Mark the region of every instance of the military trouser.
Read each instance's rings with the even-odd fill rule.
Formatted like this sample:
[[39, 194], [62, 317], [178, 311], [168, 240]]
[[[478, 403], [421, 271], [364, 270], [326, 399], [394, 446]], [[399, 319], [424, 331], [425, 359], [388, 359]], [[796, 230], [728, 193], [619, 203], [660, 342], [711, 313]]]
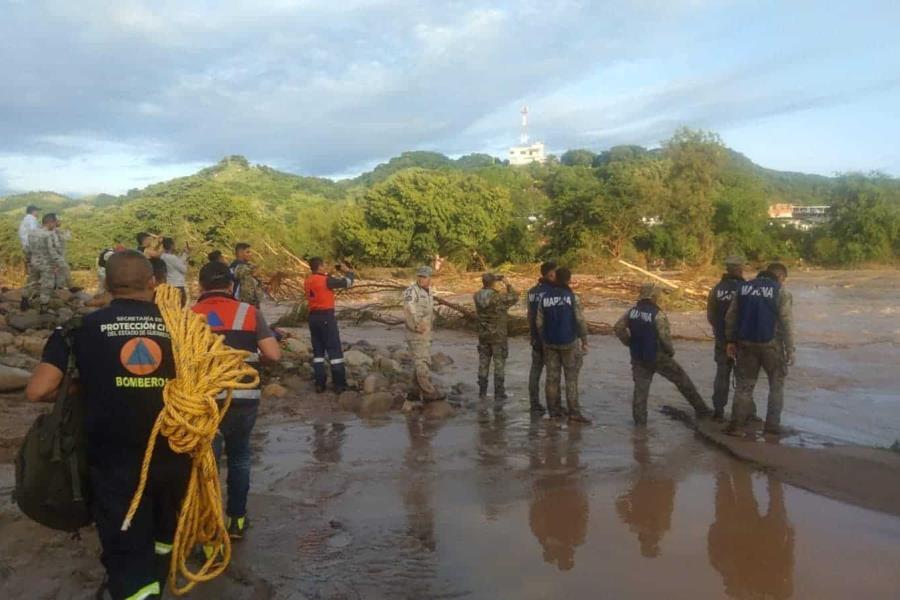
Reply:
[[721, 413], [727, 405], [730, 391], [731, 381], [731, 377], [734, 367], [734, 361], [726, 355], [726, 341], [717, 339], [715, 343], [714, 358], [716, 365], [716, 373], [714, 382], [713, 403], [713, 407], [717, 413]]
[[539, 342], [532, 342], [531, 365], [529, 376], [529, 396], [531, 408], [541, 408], [540, 399], [540, 381], [542, 373], [544, 369], [545, 363], [543, 345]]
[[561, 370], [565, 375], [565, 383], [567, 410], [568, 416], [576, 416], [581, 414], [578, 389], [578, 378], [583, 359], [581, 352], [573, 344], [568, 346], [543, 346], [543, 353], [547, 372], [546, 373], [545, 392], [548, 411], [550, 417], [557, 417], [563, 415], [561, 404]]
[[57, 275], [54, 271], [54, 267], [52, 262], [38, 258], [33, 257], [29, 274], [29, 284], [31, 287], [28, 294], [29, 300], [33, 300], [36, 296], [41, 307], [49, 304], [57, 285]]
[[633, 418], [636, 425], [646, 425], [648, 417], [647, 403], [650, 388], [654, 374], [659, 374], [674, 384], [688, 402], [698, 414], [707, 414], [709, 410], [690, 378], [681, 366], [670, 356], [662, 352], [658, 352], [655, 363], [639, 361], [632, 361], [632, 371], [634, 383], [633, 400]]
[[494, 369], [494, 400], [502, 400], [506, 398], [505, 385], [505, 368], [508, 355], [508, 341], [499, 342], [480, 339], [478, 347], [479, 360], [478, 381], [480, 396], [486, 396], [488, 385], [488, 378], [492, 361]]
[[753, 397], [753, 393], [760, 369], [765, 370], [769, 383], [769, 392], [765, 428], [777, 428], [780, 424], [783, 402], [783, 389], [786, 372], [783, 353], [779, 345], [775, 343], [765, 344], [742, 342], [738, 345], [735, 373], [737, 381], [732, 412], [731, 424], [733, 428], [743, 426], [751, 415], [757, 413]]
[[440, 396], [431, 379], [431, 335], [416, 335], [408, 334], [407, 341], [409, 351], [413, 355], [414, 367], [411, 388], [411, 392], [423, 400], [437, 400]]

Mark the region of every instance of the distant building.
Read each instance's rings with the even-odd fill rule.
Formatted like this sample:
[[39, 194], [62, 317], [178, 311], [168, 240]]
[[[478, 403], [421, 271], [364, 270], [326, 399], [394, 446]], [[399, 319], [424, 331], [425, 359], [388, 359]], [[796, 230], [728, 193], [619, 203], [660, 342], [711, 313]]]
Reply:
[[768, 211], [769, 218], [774, 219], [789, 219], [793, 218], [793, 204], [788, 204], [780, 203], [776, 204], [770, 205]]
[[829, 218], [830, 206], [826, 205], [797, 205], [782, 203], [770, 205], [768, 211], [769, 218], [774, 222], [784, 227], [790, 226], [803, 231], [807, 231], [822, 224], [827, 222]]
[[546, 161], [545, 145], [541, 142], [537, 142], [526, 146], [514, 146], [509, 149], [509, 161], [510, 165], [526, 165], [535, 162], [542, 163]]
[[527, 165], [535, 162], [540, 163], [545, 162], [546, 158], [545, 148], [543, 142], [536, 142], [529, 145], [529, 138], [527, 129], [528, 123], [527, 119], [528, 111], [527, 106], [523, 106], [520, 112], [522, 116], [521, 121], [520, 144], [509, 149], [509, 165]]

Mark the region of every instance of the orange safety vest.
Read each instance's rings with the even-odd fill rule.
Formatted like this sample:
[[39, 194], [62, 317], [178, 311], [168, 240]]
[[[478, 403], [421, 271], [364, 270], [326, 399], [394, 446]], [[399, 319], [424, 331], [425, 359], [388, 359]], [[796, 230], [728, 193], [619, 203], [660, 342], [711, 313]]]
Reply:
[[308, 305], [310, 311], [319, 311], [334, 310], [335, 306], [335, 294], [333, 290], [329, 289], [327, 285], [328, 275], [321, 273], [315, 273], [306, 278], [304, 284]]

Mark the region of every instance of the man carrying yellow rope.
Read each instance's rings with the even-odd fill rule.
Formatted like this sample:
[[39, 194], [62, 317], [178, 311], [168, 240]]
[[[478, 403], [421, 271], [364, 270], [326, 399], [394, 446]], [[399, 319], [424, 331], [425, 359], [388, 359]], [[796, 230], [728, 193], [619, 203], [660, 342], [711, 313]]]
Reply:
[[[149, 261], [137, 251], [115, 253], [107, 263], [107, 288], [114, 298], [112, 304], [85, 317], [74, 338], [73, 350], [85, 399], [85, 417], [92, 510], [103, 550], [102, 559], [108, 578], [98, 598], [137, 600], [161, 597], [167, 579], [174, 583], [177, 574], [188, 580], [184, 587], [173, 586], [176, 593], [183, 593], [197, 582], [213, 578], [225, 568], [230, 557], [230, 546], [223, 517], [217, 469], [210, 445], [230, 399], [217, 403], [216, 396], [222, 391], [248, 386], [245, 354], [225, 347], [218, 336], [214, 336], [199, 316], [181, 309], [177, 289], [157, 288], [160, 309], [152, 303], [154, 280]], [[51, 336], [25, 393], [30, 400], [50, 399], [62, 380], [70, 351], [60, 330]], [[218, 549], [197, 573], [191, 573], [184, 562], [187, 554], [198, 543], [207, 543]], [[169, 574], [169, 564], [175, 564], [177, 571]]]

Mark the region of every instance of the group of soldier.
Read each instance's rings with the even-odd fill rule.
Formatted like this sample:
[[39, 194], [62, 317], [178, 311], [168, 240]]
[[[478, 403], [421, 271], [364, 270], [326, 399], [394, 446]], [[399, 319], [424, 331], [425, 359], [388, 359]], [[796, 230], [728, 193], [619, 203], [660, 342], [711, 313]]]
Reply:
[[61, 220], [53, 213], [47, 213], [39, 220], [39, 208], [30, 204], [26, 209], [26, 214], [19, 227], [18, 234], [25, 259], [27, 281], [22, 300], [23, 309], [36, 304], [42, 313], [46, 313], [55, 290], [59, 288], [73, 288], [69, 268], [65, 255], [67, 233], [60, 229]]
[[[788, 270], [781, 263], [771, 263], [751, 281], [743, 280], [744, 259], [736, 255], [726, 258], [726, 271], [707, 299], [707, 317], [715, 335], [714, 357], [716, 364], [712, 411], [687, 373], [676, 360], [668, 318], [659, 305], [661, 289], [650, 282], [641, 286], [637, 303], [619, 318], [612, 330], [630, 352], [633, 382], [632, 412], [635, 425], [646, 426], [648, 415], [647, 403], [652, 379], [656, 373], [672, 382], [694, 410], [697, 417], [724, 422], [732, 372], [737, 384], [728, 432], [740, 436], [749, 421], [758, 421], [752, 394], [761, 368], [769, 379], [769, 397], [763, 432], [780, 434], [784, 379], [793, 359], [792, 297], [784, 285]], [[528, 388], [531, 413], [541, 415], [548, 411], [550, 418], [567, 418], [570, 422], [591, 423], [580, 409], [578, 382], [579, 373], [588, 350], [588, 330], [580, 299], [570, 288], [571, 271], [548, 261], [541, 266], [541, 278], [527, 293], [528, 319], [532, 357]], [[509, 350], [508, 311], [519, 302], [519, 294], [503, 276], [486, 272], [482, 277], [482, 288], [473, 295], [478, 321], [478, 384], [480, 400], [486, 400], [492, 366], [494, 402], [501, 404], [507, 399], [505, 368]], [[431, 380], [430, 367], [434, 306], [430, 267], [419, 267], [416, 282], [406, 289], [403, 297], [408, 345], [414, 360], [412, 403], [443, 398]], [[540, 403], [540, 379], [545, 369], [546, 410]], [[561, 403], [561, 375], [565, 376], [566, 407]]]

